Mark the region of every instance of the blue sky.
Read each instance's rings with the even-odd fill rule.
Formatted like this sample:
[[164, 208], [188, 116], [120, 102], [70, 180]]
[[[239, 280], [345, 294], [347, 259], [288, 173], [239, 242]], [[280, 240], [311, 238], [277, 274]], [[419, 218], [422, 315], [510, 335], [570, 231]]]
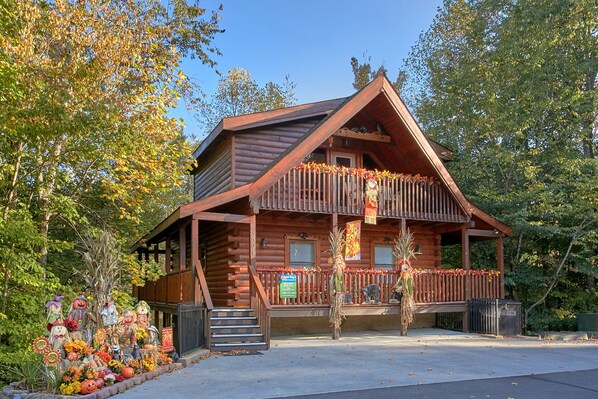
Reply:
[[[351, 95], [354, 91], [352, 86], [353, 76], [350, 65], [350, 58], [354, 56], [361, 60], [370, 56], [373, 65], [385, 64], [391, 81], [395, 79], [399, 67], [421, 32], [428, 29], [442, 1], [438, 0], [319, 0], [222, 0], [223, 8], [221, 26], [227, 32], [217, 35], [214, 43], [224, 55], [214, 57], [218, 64], [216, 69], [224, 74], [233, 67], [241, 67], [249, 71], [253, 79], [261, 85], [269, 81], [282, 82], [287, 74], [296, 85], [295, 93], [299, 104]], [[219, 77], [212, 69], [202, 65], [196, 60], [188, 60], [182, 66], [187, 75], [199, 84], [207, 95], [214, 94]], [[185, 133], [199, 135], [200, 131], [191, 113], [180, 106], [172, 115], [184, 119], [186, 126]], [[203, 7], [217, 7], [220, 2], [202, 2]]]

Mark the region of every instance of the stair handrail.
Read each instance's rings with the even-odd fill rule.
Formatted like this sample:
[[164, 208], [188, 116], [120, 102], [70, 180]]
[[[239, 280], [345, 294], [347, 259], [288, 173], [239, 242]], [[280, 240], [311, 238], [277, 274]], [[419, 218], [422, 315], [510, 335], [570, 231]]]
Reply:
[[199, 284], [200, 289], [204, 302], [205, 302], [206, 312], [204, 320], [204, 326], [205, 344], [207, 348], [211, 348], [211, 321], [210, 321], [214, 307], [209, 291], [206, 278], [201, 266], [201, 263], [198, 262], [195, 266], [196, 274]]
[[264, 340], [269, 350], [270, 343], [270, 320], [272, 307], [256, 270], [255, 265], [249, 264], [248, 266], [250, 285], [250, 305], [256, 314], [257, 315], [260, 327], [264, 336]]

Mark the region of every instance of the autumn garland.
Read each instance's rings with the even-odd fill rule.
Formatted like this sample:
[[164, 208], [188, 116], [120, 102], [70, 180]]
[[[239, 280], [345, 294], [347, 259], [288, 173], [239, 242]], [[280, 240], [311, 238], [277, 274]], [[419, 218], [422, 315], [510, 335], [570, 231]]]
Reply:
[[[452, 276], [462, 276], [466, 275], [479, 276], [499, 276], [500, 272], [496, 270], [491, 270], [479, 269], [475, 270], [453, 269], [413, 269], [413, 274], [428, 274]], [[331, 274], [333, 270], [319, 270], [304, 268], [295, 268], [271, 267], [261, 267], [257, 266], [257, 272], [265, 272], [290, 273], [305, 274], [313, 274], [320, 273]], [[400, 274], [400, 272], [396, 270], [368, 269], [361, 268], [347, 268], [343, 271], [348, 274], [375, 275]]]
[[398, 173], [387, 171], [369, 170], [361, 168], [350, 168], [343, 166], [331, 165], [311, 162], [309, 163], [300, 163], [294, 169], [299, 170], [314, 171], [319, 173], [334, 174], [357, 176], [364, 179], [375, 179], [379, 181], [383, 179], [396, 180], [401, 180], [411, 182], [419, 182], [431, 184], [440, 184], [432, 177], [422, 176], [418, 174], [414, 175]]

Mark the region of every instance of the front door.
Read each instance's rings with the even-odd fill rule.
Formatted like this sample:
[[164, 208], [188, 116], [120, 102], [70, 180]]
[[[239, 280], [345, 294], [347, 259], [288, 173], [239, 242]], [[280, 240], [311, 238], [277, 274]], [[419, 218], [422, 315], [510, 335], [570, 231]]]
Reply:
[[[357, 182], [356, 177], [349, 174], [345, 174], [334, 179], [333, 185], [334, 195], [334, 200], [343, 211], [347, 212], [350, 208], [354, 206], [357, 200]], [[356, 168], [356, 153], [332, 152], [332, 164], [336, 166], [340, 166], [348, 168]]]

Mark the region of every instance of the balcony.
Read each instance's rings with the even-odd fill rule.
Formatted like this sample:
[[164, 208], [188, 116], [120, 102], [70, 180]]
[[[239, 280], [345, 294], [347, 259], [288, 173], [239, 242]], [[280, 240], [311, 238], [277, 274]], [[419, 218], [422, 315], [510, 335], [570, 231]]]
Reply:
[[343, 215], [364, 215], [365, 179], [370, 178], [376, 179], [379, 185], [378, 204], [378, 217], [389, 218], [401, 218], [430, 221], [463, 223], [469, 220], [458, 204], [440, 182], [432, 178], [352, 168], [339, 167], [320, 164], [300, 164], [292, 169], [259, 197], [258, 204], [261, 209], [294, 212], [323, 213], [335, 213]]

